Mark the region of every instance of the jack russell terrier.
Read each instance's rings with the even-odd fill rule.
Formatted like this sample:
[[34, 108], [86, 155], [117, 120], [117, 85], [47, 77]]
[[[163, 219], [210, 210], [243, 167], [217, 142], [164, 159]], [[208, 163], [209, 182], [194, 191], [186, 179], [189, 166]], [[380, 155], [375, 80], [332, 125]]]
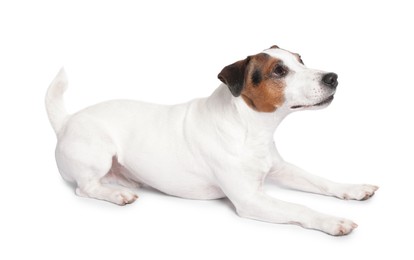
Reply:
[[291, 112], [309, 109], [318, 109], [326, 107], [332, 102], [338, 83], [336, 74], [308, 68], [304, 64], [299, 55], [274, 46], [267, 50], [224, 67], [218, 76], [222, 83], [209, 98], [196, 99], [187, 103], [169, 106], [152, 104], [128, 100], [114, 100], [98, 104], [71, 115], [66, 112], [63, 100], [63, 95], [68, 85], [65, 73], [62, 69], [51, 84], [46, 94], [46, 108], [52, 126], [57, 136], [56, 158], [58, 169], [65, 180], [76, 184], [76, 195], [104, 200], [121, 205], [132, 203], [138, 198], [134, 189], [144, 184], [170, 195], [192, 199], [217, 199], [226, 197], [232, 202], [239, 216], [268, 222], [296, 224], [306, 228], [319, 230], [332, 235], [346, 235], [358, 226], [349, 220], [320, 213], [307, 207], [279, 200], [267, 195], [262, 187], [266, 178], [288, 188], [346, 199], [365, 200], [373, 196], [378, 187], [371, 185], [340, 184], [313, 175], [283, 160], [276, 148], [272, 137], [278, 125]]

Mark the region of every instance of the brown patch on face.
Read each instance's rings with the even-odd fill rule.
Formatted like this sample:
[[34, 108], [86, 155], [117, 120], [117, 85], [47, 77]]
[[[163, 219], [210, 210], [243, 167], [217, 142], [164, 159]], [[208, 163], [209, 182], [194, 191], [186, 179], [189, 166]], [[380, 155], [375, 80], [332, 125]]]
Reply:
[[276, 68], [280, 67], [281, 61], [265, 53], [261, 53], [250, 57], [249, 65], [247, 65], [243, 89], [241, 92], [242, 97], [248, 106], [257, 111], [262, 112], [273, 112], [282, 105], [285, 99], [284, 96], [285, 82], [284, 77], [278, 77]]

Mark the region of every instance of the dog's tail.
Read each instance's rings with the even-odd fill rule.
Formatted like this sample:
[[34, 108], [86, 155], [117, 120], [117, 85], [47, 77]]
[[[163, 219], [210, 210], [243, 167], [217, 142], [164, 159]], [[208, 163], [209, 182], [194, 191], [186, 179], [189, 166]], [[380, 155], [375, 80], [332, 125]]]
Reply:
[[63, 95], [66, 90], [68, 86], [68, 82], [67, 79], [66, 74], [63, 68], [61, 68], [57, 75], [50, 85], [47, 91], [45, 101], [47, 113], [51, 124], [56, 134], [58, 134], [69, 116], [67, 112], [64, 104]]

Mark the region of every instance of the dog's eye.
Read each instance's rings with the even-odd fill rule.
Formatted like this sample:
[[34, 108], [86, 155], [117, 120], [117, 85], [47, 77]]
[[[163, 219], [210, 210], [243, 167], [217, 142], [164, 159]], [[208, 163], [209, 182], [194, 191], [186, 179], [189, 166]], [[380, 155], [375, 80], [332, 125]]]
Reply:
[[283, 77], [288, 73], [288, 69], [285, 66], [281, 65], [277, 65], [275, 69], [274, 68], [274, 72], [275, 76], [281, 78], [279, 77]]

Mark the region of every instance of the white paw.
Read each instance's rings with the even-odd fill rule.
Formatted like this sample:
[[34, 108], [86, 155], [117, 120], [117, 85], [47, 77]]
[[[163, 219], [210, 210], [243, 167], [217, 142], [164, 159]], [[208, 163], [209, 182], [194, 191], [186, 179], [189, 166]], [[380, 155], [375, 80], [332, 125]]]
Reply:
[[111, 201], [119, 205], [124, 205], [133, 203], [138, 197], [136, 194], [130, 191], [124, 190], [120, 191], [115, 191], [113, 195], [111, 196], [113, 199]]
[[322, 231], [328, 234], [335, 236], [341, 236], [346, 235], [352, 232], [352, 230], [359, 226], [358, 225], [352, 221], [345, 219], [332, 217], [324, 221]]
[[120, 205], [124, 205], [133, 203], [138, 197], [135, 193], [126, 189], [116, 188], [111, 188], [99, 185], [89, 186], [89, 189], [80, 189], [79, 186], [76, 190], [76, 194], [79, 196], [93, 198], [108, 201]]
[[372, 185], [363, 184], [361, 185], [346, 185], [346, 186], [342, 192], [340, 193], [338, 197], [347, 200], [366, 200], [373, 196], [374, 195], [376, 190], [380, 187]]

